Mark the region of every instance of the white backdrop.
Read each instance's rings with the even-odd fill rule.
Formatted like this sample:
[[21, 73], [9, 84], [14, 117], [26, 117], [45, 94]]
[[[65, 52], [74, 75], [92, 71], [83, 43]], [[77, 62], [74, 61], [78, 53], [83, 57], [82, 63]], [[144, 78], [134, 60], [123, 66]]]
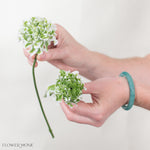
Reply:
[[[150, 136], [150, 112], [141, 108], [134, 107], [131, 111], [127, 112], [121, 109], [121, 108], [110, 117], [102, 127], [96, 128], [91, 126], [78, 124], [70, 122], [66, 119], [58, 103], [57, 104], [54, 100], [42, 98], [43, 104], [56, 138], [53, 140], [48, 132], [47, 127], [42, 116], [35, 93], [32, 80], [31, 68], [28, 64], [22, 50], [22, 46], [17, 39], [19, 27], [23, 20], [32, 16], [38, 16], [45, 17], [64, 26], [76, 39], [91, 50], [100, 52], [116, 58], [122, 58], [136, 56], [144, 56], [150, 52], [150, 0], [62, 0], [6, 0], [4, 1], [0, 0], [0, 50], [1, 54], [0, 63], [0, 91], [1, 95], [0, 104], [0, 150], [3, 149], [13, 150], [13, 147], [2, 146], [3, 144], [16, 143], [32, 143], [33, 147], [22, 147], [22, 149], [29, 150], [61, 150], [92, 150], [90, 149], [99, 150], [149, 150], [150, 146], [149, 142]], [[48, 85], [54, 82], [58, 74], [58, 69], [44, 62], [41, 62], [36, 70], [40, 95], [43, 95]], [[89, 98], [87, 95], [85, 98]]]

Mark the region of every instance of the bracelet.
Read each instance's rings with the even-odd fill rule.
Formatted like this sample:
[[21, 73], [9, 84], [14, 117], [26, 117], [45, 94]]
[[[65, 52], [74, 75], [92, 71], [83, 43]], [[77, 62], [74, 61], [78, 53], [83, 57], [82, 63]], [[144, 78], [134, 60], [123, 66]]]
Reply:
[[129, 87], [130, 93], [129, 101], [128, 104], [123, 105], [122, 108], [125, 110], [130, 110], [132, 107], [134, 103], [135, 99], [135, 88], [133, 80], [131, 76], [128, 72], [122, 72], [120, 75], [121, 77], [125, 77], [127, 79]]

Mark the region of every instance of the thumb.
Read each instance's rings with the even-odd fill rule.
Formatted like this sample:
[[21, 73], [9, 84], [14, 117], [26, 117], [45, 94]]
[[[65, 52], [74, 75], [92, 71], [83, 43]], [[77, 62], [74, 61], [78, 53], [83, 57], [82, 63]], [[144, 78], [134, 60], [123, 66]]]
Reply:
[[52, 49], [48, 49], [48, 51], [47, 52], [43, 52], [43, 54], [37, 56], [37, 59], [40, 61], [45, 61], [58, 59], [62, 59], [65, 55], [65, 51], [62, 49], [58, 48], [54, 48]]
[[84, 84], [84, 89], [82, 90], [82, 94], [91, 94], [95, 92], [95, 86], [94, 82], [88, 82]]

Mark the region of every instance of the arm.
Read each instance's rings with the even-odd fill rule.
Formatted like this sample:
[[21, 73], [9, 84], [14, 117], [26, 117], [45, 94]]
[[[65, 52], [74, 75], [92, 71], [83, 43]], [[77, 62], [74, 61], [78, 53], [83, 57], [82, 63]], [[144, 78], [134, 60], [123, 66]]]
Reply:
[[92, 64], [93, 66], [89, 69], [93, 71], [90, 73], [94, 75], [92, 76], [91, 74], [91, 79], [93, 80], [102, 77], [108, 77], [112, 76], [113, 77], [118, 76], [121, 72], [125, 71], [129, 72], [134, 79], [139, 81], [145, 84], [150, 85], [150, 55], [148, 55], [144, 57], [136, 57], [124, 59], [120, 59], [112, 58], [102, 54], [96, 52], [92, 52], [93, 58], [96, 61]]
[[[48, 52], [41, 55], [36, 58], [40, 61], [46, 61], [50, 63], [60, 69], [73, 71], [77, 69], [80, 73], [80, 74], [87, 78], [91, 80], [94, 80], [100, 78], [100, 77], [117, 76], [121, 73], [119, 72], [125, 71], [129, 72], [135, 79], [150, 85], [150, 59], [149, 57], [145, 57], [141, 58], [140, 57], [124, 59], [115, 59], [99, 53], [90, 51], [75, 40], [62, 26], [58, 25], [57, 26], [57, 35], [58, 45], [55, 47], [47, 47], [49, 48]], [[29, 55], [27, 48], [24, 51], [25, 56], [28, 58], [28, 62], [32, 65], [33, 64], [34, 56], [30, 57], [30, 53]], [[37, 67], [37, 62], [36, 65]]]
[[144, 83], [135, 82], [136, 97], [135, 101], [135, 105], [146, 109], [150, 110], [150, 86], [146, 85], [142, 84]]

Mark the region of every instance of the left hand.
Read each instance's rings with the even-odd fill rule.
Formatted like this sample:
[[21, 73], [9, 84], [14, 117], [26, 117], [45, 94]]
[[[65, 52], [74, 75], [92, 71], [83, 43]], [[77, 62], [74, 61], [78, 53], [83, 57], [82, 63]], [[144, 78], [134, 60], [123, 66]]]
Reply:
[[[92, 79], [94, 78], [95, 80], [95, 74], [91, 73], [90, 70], [94, 70], [98, 64], [98, 68], [100, 68], [98, 60], [101, 59], [97, 56], [99, 55], [95, 52], [90, 51], [85, 47], [75, 40], [68, 31], [61, 26], [57, 24], [57, 28], [56, 32], [57, 36], [58, 44], [57, 46], [51, 45], [48, 46], [48, 52], [43, 52], [43, 54], [37, 56], [37, 60], [40, 61], [46, 61], [51, 64], [55, 66], [60, 69], [68, 71], [69, 70], [72, 72], [78, 70], [81, 74], [87, 78]], [[29, 52], [29, 50], [32, 48], [28, 47], [30, 48], [24, 49], [24, 54], [27, 58], [29, 64], [32, 66], [34, 61], [35, 55], [31, 56]], [[35, 67], [39, 66], [38, 65], [38, 62], [36, 62]]]
[[102, 78], [85, 84], [85, 88], [88, 90], [83, 90], [83, 94], [91, 94], [91, 96], [93, 103], [86, 103], [82, 101], [81, 101], [76, 105], [73, 106], [73, 108], [69, 107], [64, 101], [61, 102], [61, 106], [68, 120], [79, 123], [92, 125], [93, 126], [100, 127], [110, 115], [123, 105], [127, 103], [128, 103], [129, 95], [129, 87], [127, 81], [124, 77], [117, 77], [115, 78], [111, 77], [109, 78]]

